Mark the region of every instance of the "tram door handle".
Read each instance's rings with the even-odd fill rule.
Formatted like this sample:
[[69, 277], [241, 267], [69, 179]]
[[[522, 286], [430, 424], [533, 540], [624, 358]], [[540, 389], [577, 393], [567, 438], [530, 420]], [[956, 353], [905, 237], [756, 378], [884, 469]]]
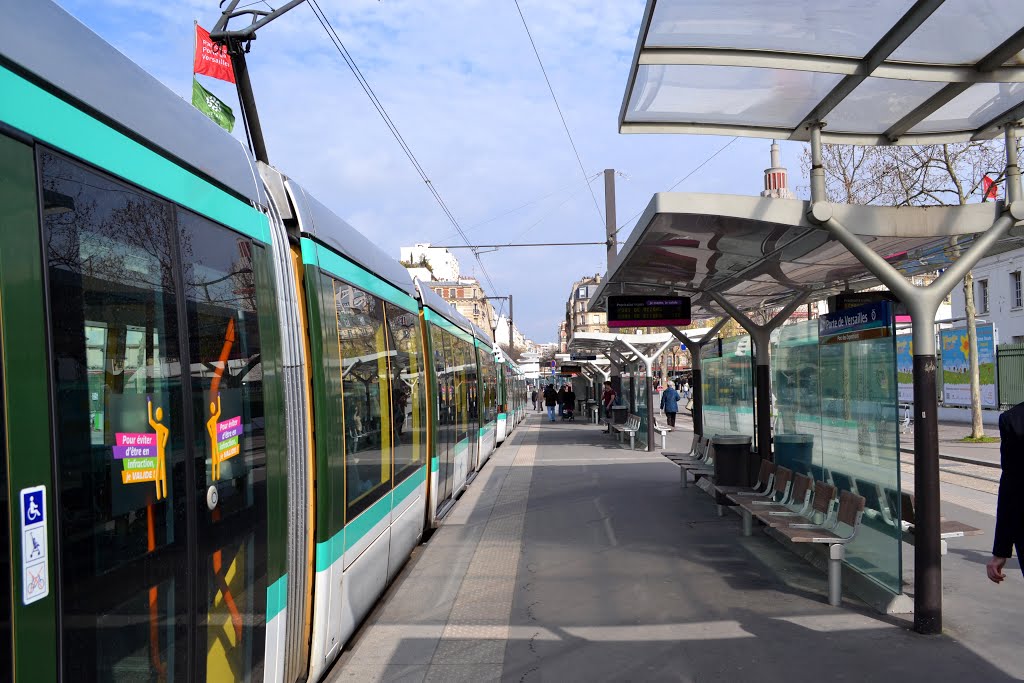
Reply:
[[212, 485], [207, 489], [206, 500], [207, 506], [210, 511], [215, 509], [219, 501], [219, 494], [216, 485]]

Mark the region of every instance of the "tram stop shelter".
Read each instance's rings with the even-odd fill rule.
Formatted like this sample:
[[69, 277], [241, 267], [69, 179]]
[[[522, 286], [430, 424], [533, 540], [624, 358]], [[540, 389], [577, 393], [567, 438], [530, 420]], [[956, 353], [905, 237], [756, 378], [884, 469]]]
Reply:
[[[810, 201], [704, 194], [656, 193], [591, 301], [591, 311], [605, 311], [609, 294], [686, 295], [692, 297], [694, 318], [729, 315], [748, 331], [754, 344], [758, 450], [763, 458], [772, 458], [769, 346], [771, 332], [804, 301], [884, 283], [908, 309], [912, 317], [914, 406], [914, 479], [916, 499], [914, 622], [918, 633], [940, 633], [942, 628], [935, 316], [939, 304], [981, 257], [1024, 245], [1024, 205], [1018, 161], [1019, 126], [1024, 115], [1024, 5], [983, 13], [970, 3], [936, 0], [851, 3], [825, 0], [782, 11], [770, 4], [707, 3], [694, 0], [647, 0], [619, 118], [620, 132], [734, 135], [810, 142]], [[918, 145], [989, 139], [1002, 135], [1005, 143], [1006, 200], [958, 206], [851, 206], [828, 201], [821, 144]], [[943, 273], [928, 286], [914, 285], [911, 276], [941, 269]], [[778, 309], [774, 319], [758, 325], [749, 314]]]
[[[570, 356], [597, 356], [598, 360], [582, 362], [583, 370], [598, 387], [605, 381], [617, 382], [614, 378], [621, 378], [625, 372], [628, 376], [628, 392], [622, 388], [622, 379], [618, 380], [617, 392], [627, 400], [624, 408], [641, 417], [640, 440], [649, 450], [654, 450], [655, 440], [655, 424], [649, 417], [655, 415], [653, 364], [667, 349], [682, 341], [691, 352], [694, 344], [714, 336], [722, 325], [712, 329], [694, 329], [655, 334], [595, 333], [579, 333], [573, 336], [568, 345]], [[699, 383], [700, 354], [690, 354], [695, 357], [693, 368], [695, 385]], [[695, 392], [695, 415], [699, 414], [699, 390]]]

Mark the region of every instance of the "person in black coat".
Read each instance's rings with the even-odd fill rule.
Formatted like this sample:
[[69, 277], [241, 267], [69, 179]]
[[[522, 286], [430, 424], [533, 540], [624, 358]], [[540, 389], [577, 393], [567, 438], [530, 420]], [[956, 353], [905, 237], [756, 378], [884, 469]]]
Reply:
[[548, 385], [544, 391], [543, 397], [548, 416], [550, 422], [555, 422], [555, 407], [558, 399], [558, 395], [552, 385]]
[[1024, 402], [1000, 414], [999, 420], [1001, 460], [1002, 472], [999, 485], [994, 543], [991, 560], [986, 565], [988, 577], [995, 583], [1004, 581], [1003, 567], [1015, 548], [1019, 559], [1024, 549]]

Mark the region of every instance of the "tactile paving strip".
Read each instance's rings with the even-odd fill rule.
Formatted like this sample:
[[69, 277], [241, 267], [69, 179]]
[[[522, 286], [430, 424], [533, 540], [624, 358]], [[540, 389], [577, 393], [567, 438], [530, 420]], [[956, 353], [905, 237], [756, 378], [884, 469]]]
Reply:
[[431, 673], [453, 673], [453, 667], [467, 667], [475, 680], [496, 680], [501, 678], [506, 642], [510, 635], [510, 618], [521, 549], [522, 535], [537, 446], [538, 432], [531, 430], [528, 443], [521, 444], [504, 480], [454, 603], [427, 677], [431, 681]]

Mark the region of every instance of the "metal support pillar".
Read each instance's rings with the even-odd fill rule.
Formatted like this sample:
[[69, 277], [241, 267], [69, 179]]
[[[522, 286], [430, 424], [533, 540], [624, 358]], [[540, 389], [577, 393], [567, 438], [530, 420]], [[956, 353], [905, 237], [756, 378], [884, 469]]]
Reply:
[[647, 452], [655, 451], [654, 444], [655, 439], [654, 418], [653, 380], [652, 371], [653, 362], [668, 348], [674, 343], [674, 339], [667, 340], [653, 355], [648, 357], [643, 354], [627, 341], [620, 339], [619, 341], [629, 349], [646, 367], [645, 381], [647, 414]]
[[[914, 406], [914, 453], [916, 505], [914, 619], [916, 631], [923, 634], [937, 634], [942, 632], [940, 501], [938, 454], [935, 334], [935, 314], [941, 302], [966, 274], [1024, 215], [1016, 140], [1017, 126], [1009, 126], [1005, 129], [1007, 201], [1003, 212], [984, 233], [977, 237], [969, 249], [928, 286], [916, 286], [834, 217], [831, 204], [826, 201], [823, 187], [816, 188], [812, 177], [812, 204], [808, 218], [826, 229], [907, 306], [912, 318]], [[820, 157], [820, 134], [815, 135], [812, 128], [812, 160]]]
[[756, 324], [745, 314], [734, 306], [720, 294], [712, 293], [712, 298], [750, 334], [755, 346], [756, 425], [758, 454], [762, 460], [772, 460], [771, 433], [771, 389], [769, 348], [771, 333], [784, 322], [807, 299], [806, 292], [800, 292], [766, 324]]
[[694, 432], [697, 436], [703, 436], [703, 400], [702, 377], [702, 361], [701, 352], [704, 345], [709, 341], [715, 338], [717, 334], [731, 318], [724, 317], [698, 340], [693, 340], [681, 330], [673, 326], [666, 327], [676, 338], [685, 344], [691, 355], [692, 385], [691, 384], [693, 406], [692, 415], [692, 420]]

